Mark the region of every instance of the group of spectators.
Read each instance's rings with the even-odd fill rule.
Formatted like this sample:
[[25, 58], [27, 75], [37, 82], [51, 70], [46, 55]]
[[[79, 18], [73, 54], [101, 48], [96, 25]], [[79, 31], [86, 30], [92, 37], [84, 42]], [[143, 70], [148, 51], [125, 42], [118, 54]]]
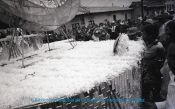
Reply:
[[[71, 30], [66, 28], [66, 26], [64, 25], [59, 28], [58, 31], [51, 31], [45, 32], [45, 37], [43, 38], [44, 42], [44, 43], [50, 42], [58, 41], [70, 38], [76, 39], [74, 40], [78, 41], [82, 41], [97, 40], [101, 40], [116, 39], [120, 32], [121, 33], [127, 33], [127, 29], [133, 25], [133, 24], [134, 23], [129, 20], [115, 20], [111, 22], [106, 19], [104, 21], [98, 24], [97, 24], [92, 20], [90, 20], [88, 25], [87, 26], [83, 26], [77, 25], [73, 28]], [[11, 29], [9, 32], [7, 28], [5, 31], [1, 32], [0, 33], [0, 38], [5, 38], [7, 35], [12, 34]], [[36, 33], [34, 32], [29, 32], [32, 33]], [[28, 31], [26, 34], [28, 33], [29, 35]], [[64, 34], [63, 32], [64, 30]]]
[[106, 19], [106, 20], [103, 21], [105, 22], [102, 22], [97, 25], [94, 21], [90, 20], [88, 25], [87, 27], [85, 26], [80, 27], [80, 26], [77, 27], [72, 30], [73, 31], [73, 35], [77, 41], [81, 41], [98, 40], [103, 40], [112, 39], [116, 39], [120, 32], [121, 33], [126, 33], [128, 28], [131, 26], [131, 21], [125, 21], [117, 20], [110, 22]]
[[146, 48], [143, 54], [142, 65], [141, 63], [142, 73], [142, 82], [141, 80], [142, 86], [142, 97], [145, 101], [143, 104], [143, 108], [146, 109], [175, 109], [175, 21], [172, 16], [165, 13], [161, 15], [151, 19], [150, 18], [144, 19], [140, 28], [145, 45]]

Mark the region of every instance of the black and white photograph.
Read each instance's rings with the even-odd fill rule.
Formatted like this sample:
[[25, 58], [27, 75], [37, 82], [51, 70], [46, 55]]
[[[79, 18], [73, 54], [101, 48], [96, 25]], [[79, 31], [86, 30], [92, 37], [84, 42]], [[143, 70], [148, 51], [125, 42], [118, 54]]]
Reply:
[[0, 0], [0, 109], [175, 109], [175, 0]]

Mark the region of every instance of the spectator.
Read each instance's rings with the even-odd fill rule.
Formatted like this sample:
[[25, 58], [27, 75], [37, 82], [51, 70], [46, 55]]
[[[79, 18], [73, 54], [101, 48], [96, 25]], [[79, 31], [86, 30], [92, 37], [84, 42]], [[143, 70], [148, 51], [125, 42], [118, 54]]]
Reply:
[[168, 92], [166, 101], [162, 102], [157, 102], [156, 104], [158, 109], [174, 109], [175, 107], [174, 108], [175, 104], [175, 21], [172, 21], [168, 23], [166, 27], [166, 34], [169, 35], [168, 39], [167, 54], [167, 62], [169, 69], [169, 71], [167, 70], [169, 74], [170, 78], [170, 81], [168, 87]]
[[150, 24], [148, 25], [146, 25], [143, 29], [143, 39], [145, 42], [146, 47], [147, 47], [144, 53], [142, 61], [143, 74], [142, 77], [142, 95], [146, 102], [147, 101], [156, 101], [160, 99], [159, 97], [160, 97], [161, 80], [161, 76], [160, 69], [162, 67], [164, 60], [164, 49], [162, 44], [157, 40], [159, 30], [156, 25]]
[[140, 33], [137, 27], [130, 27], [132, 28], [128, 28], [127, 33], [130, 40], [137, 40], [138, 38], [139, 36], [140, 38]]
[[118, 37], [119, 33], [117, 31], [118, 28], [115, 22], [113, 21], [111, 24], [112, 28], [111, 26], [111, 30], [109, 34], [110, 34], [111, 38], [112, 39], [116, 39]]

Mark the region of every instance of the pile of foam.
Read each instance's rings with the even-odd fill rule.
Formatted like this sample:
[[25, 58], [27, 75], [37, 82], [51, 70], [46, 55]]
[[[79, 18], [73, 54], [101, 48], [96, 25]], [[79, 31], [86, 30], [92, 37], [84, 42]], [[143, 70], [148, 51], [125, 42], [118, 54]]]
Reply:
[[122, 73], [127, 69], [131, 69], [133, 66], [137, 66], [137, 61], [141, 60], [141, 53], [144, 47], [141, 40], [139, 41], [128, 41], [128, 51], [122, 55], [118, 55], [114, 56], [112, 51], [114, 42], [114, 40], [112, 40], [97, 42], [90, 41], [86, 42], [77, 42], [76, 48], [72, 49], [67, 40], [64, 40], [50, 44], [51, 48], [55, 50], [44, 52], [48, 49], [46, 44], [42, 48], [37, 54], [25, 59], [26, 68], [21, 68], [21, 61], [15, 61], [3, 67], [0, 67], [0, 85], [1, 83], [0, 92], [0, 108], [3, 109], [9, 108], [9, 106], [15, 107], [17, 106], [33, 104], [32, 102], [32, 98], [59, 98], [65, 96], [71, 96], [80, 92], [89, 90], [96, 85], [102, 82], [107, 81], [117, 76]]

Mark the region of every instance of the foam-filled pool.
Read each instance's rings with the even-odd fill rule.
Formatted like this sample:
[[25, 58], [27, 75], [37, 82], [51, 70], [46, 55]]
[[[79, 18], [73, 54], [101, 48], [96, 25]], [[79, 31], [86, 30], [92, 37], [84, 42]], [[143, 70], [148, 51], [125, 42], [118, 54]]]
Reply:
[[130, 69], [134, 66], [137, 66], [137, 62], [141, 59], [141, 53], [143, 50], [143, 41], [128, 41], [129, 48], [128, 52], [121, 56], [114, 56], [112, 50], [113, 50], [114, 40], [103, 41], [97, 42], [90, 41], [86, 42], [77, 42], [77, 45], [73, 50], [66, 39], [65, 41], [60, 41], [49, 44], [54, 50], [46, 52], [47, 48], [47, 45], [44, 45], [37, 53], [37, 54], [25, 59], [25, 65], [29, 66], [21, 69], [21, 61], [15, 61], [3, 67], [0, 67], [0, 109], [7, 108], [10, 106], [14, 107], [23, 105], [27, 105], [32, 104], [32, 98], [59, 98], [65, 96], [71, 96], [75, 94], [80, 92], [89, 90], [97, 84], [102, 82], [107, 81], [112, 78], [117, 76], [125, 70]]

